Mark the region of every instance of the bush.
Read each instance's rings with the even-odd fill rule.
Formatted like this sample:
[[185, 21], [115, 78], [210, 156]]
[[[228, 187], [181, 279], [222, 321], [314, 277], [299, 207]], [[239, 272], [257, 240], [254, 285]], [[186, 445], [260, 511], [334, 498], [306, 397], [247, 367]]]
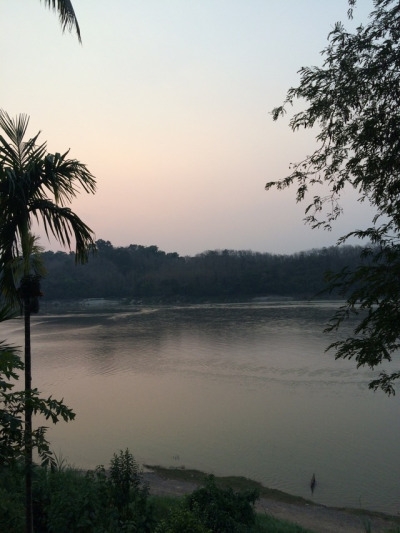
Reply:
[[102, 465], [94, 471], [90, 471], [85, 474], [71, 468], [63, 468], [58, 470], [38, 469], [34, 485], [34, 507], [35, 533], [92, 533], [116, 533], [122, 532], [149, 533], [153, 528], [152, 508], [148, 501], [148, 488], [143, 482], [142, 475], [131, 453], [127, 450], [113, 455], [108, 474]]
[[168, 517], [160, 522], [155, 529], [155, 533], [212, 533], [212, 531], [202, 524], [199, 517], [189, 510], [183, 502], [181, 505], [170, 510]]
[[209, 476], [204, 487], [198, 489], [186, 498], [186, 503], [187, 507], [193, 514], [199, 518], [201, 523], [215, 533], [232, 533], [246, 531], [255, 524], [256, 515], [254, 509], [254, 505], [259, 496], [258, 490], [235, 492], [231, 488], [223, 489], [217, 487], [214, 476]]
[[110, 491], [112, 506], [117, 513], [117, 522], [124, 525], [124, 531], [130, 531], [144, 533], [151, 531], [153, 523], [151, 506], [148, 501], [149, 488], [144, 484], [143, 475], [136, 461], [127, 448], [125, 452], [121, 451], [118, 455], [114, 454], [110, 464], [108, 484]]
[[[182, 499], [149, 497], [149, 491], [143, 480], [143, 475], [131, 453], [127, 450], [114, 455], [108, 473], [102, 465], [86, 474], [59, 463], [57, 468], [34, 467], [33, 481], [34, 533], [218, 533], [295, 532], [306, 531], [298, 526], [283, 523], [266, 515], [257, 517], [254, 510], [254, 505], [258, 497], [258, 490], [234, 492], [231, 488], [225, 489], [218, 487], [213, 476], [207, 478], [204, 486]], [[0, 467], [0, 530], [9, 533], [24, 533], [24, 465], [17, 462], [12, 466]]]

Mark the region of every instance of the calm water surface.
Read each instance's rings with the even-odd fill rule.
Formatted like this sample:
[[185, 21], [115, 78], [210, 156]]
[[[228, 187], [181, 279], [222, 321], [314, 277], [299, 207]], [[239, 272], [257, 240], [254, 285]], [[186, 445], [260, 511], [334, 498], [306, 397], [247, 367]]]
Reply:
[[[108, 463], [114, 452], [128, 447], [140, 463], [199, 469], [219, 475], [241, 475], [253, 478], [266, 485], [329, 505], [366, 508], [396, 514], [400, 511], [400, 462], [398, 450], [400, 439], [400, 395], [388, 399], [383, 393], [373, 393], [366, 387], [373, 374], [369, 370], [357, 369], [352, 361], [337, 361], [323, 351], [333, 338], [322, 334], [324, 325], [333, 312], [335, 303], [271, 303], [159, 307], [140, 307], [131, 309], [35, 316], [32, 329], [33, 365], [33, 383], [44, 393], [63, 399], [78, 415], [70, 424], [61, 423], [50, 429], [48, 435], [54, 449], [74, 465], [86, 468]], [[23, 325], [20, 319], [1, 325], [2, 337], [19, 344], [23, 343]], [[311, 497], [309, 481], [314, 471], [317, 479], [316, 491]]]

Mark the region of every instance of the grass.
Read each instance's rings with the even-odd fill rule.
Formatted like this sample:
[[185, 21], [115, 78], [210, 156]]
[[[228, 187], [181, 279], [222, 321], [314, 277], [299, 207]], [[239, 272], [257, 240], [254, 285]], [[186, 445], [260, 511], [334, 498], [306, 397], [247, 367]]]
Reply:
[[[234, 491], [240, 491], [257, 489], [261, 497], [269, 498], [286, 503], [301, 505], [315, 505], [313, 501], [300, 497], [291, 495], [280, 490], [267, 488], [258, 482], [241, 476], [232, 476], [220, 477], [214, 476], [218, 487], [225, 488], [231, 487]], [[207, 478], [208, 474], [194, 469], [178, 468], [169, 468], [156, 465], [142, 465], [155, 472], [162, 478], [195, 483], [201, 485]]]
[[[264, 514], [258, 514], [256, 523], [249, 533], [313, 533], [313, 532], [298, 525], [284, 520], [277, 519], [271, 516]], [[159, 521], [166, 517], [171, 510], [179, 507], [181, 499], [181, 497], [165, 496], [151, 496], [150, 501], [152, 502], [156, 520]]]
[[277, 519], [271, 516], [267, 515], [257, 515], [257, 521], [258, 531], [261, 533], [263, 532], [268, 533], [312, 533], [311, 531], [300, 526], [289, 522], [284, 520]]

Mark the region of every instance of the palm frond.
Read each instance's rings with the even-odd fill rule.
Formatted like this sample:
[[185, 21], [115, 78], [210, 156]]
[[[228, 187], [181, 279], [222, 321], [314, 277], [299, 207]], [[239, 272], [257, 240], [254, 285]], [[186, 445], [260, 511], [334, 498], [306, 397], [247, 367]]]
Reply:
[[[45, 276], [46, 272], [41, 253], [45, 250], [38, 243], [39, 237], [27, 232], [15, 241], [12, 247], [10, 246], [0, 248], [0, 297], [10, 309], [21, 308], [21, 300], [19, 290], [21, 281], [25, 276], [33, 275], [40, 278]], [[8, 242], [12, 243], [12, 235], [13, 231], [11, 227], [7, 236]], [[0, 232], [0, 239], [4, 236]]]
[[44, 161], [44, 171], [42, 175], [42, 185], [50, 191], [54, 196], [55, 202], [61, 205], [71, 202], [73, 198], [77, 195], [79, 188], [88, 193], [94, 193], [96, 189], [96, 184], [95, 177], [91, 174], [86, 165], [74, 159], [67, 159], [68, 151], [63, 154], [57, 153], [47, 155]]
[[33, 274], [34, 276], [43, 277], [46, 272], [42, 258], [42, 253], [44, 252], [44, 248], [38, 244], [39, 240], [39, 237], [29, 232], [28, 232], [21, 241], [21, 261], [15, 265], [15, 276], [21, 277]]
[[18, 242], [19, 238], [19, 234], [18, 227], [13, 219], [3, 216], [0, 225], [0, 294], [8, 305], [14, 308], [20, 304], [17, 288], [18, 282], [14, 274], [15, 274], [13, 266], [15, 260], [19, 258]]
[[19, 115], [14, 119], [9, 116], [4, 110], [0, 109], [0, 129], [2, 129], [8, 138], [8, 140], [2, 135], [0, 135], [0, 165], [7, 167], [15, 173], [16, 179], [20, 179], [20, 174], [26, 170], [26, 165], [36, 161], [40, 161], [45, 156], [47, 145], [45, 142], [37, 146], [37, 140], [40, 134], [40, 131], [32, 138], [24, 142], [24, 137], [26, 133], [29, 122], [29, 117], [23, 114]]
[[73, 242], [75, 243], [75, 259], [77, 263], [84, 263], [87, 261], [89, 252], [95, 249], [95, 238], [92, 231], [70, 208], [57, 205], [53, 202], [47, 199], [41, 199], [32, 203], [29, 210], [39, 223], [41, 220], [47, 237], [54, 236], [62, 246], [67, 247], [71, 250]]
[[[0, 305], [0, 322], [2, 322], [16, 317], [15, 309], [12, 307], [2, 302]], [[1, 344], [5, 345], [2, 343], [1, 343]]]
[[61, 26], [63, 33], [67, 28], [70, 32], [74, 27], [77, 34], [79, 42], [83, 42], [81, 40], [80, 30], [78, 22], [72, 4], [70, 0], [43, 0], [46, 7], [52, 8], [53, 10], [58, 12]]
[[0, 108], [0, 127], [6, 134], [10, 139], [15, 146], [22, 144], [24, 136], [25, 136], [29, 122], [29, 116], [25, 114], [20, 114], [14, 119], [8, 115], [9, 114]]

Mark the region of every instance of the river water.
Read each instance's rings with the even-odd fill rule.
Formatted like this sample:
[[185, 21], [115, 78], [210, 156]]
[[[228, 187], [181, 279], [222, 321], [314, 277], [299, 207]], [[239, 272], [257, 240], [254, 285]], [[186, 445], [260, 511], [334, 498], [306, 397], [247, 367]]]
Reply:
[[[65, 401], [77, 414], [76, 421], [51, 427], [47, 435], [56, 453], [78, 467], [88, 468], [108, 463], [114, 452], [128, 448], [140, 463], [200, 469], [218, 475], [241, 475], [255, 479], [266, 485], [328, 505], [370, 509], [395, 514], [400, 511], [400, 462], [398, 450], [400, 441], [400, 396], [390, 397], [368, 391], [368, 382], [374, 374], [367, 369], [357, 369], [353, 361], [337, 361], [324, 350], [334, 337], [321, 333], [337, 302], [261, 302], [245, 304], [173, 306], [96, 309], [92, 307], [62, 315], [48, 312], [32, 318], [33, 383], [43, 393]], [[23, 322], [19, 319], [1, 324], [1, 338], [23, 345]], [[310, 479], [314, 472], [317, 480], [316, 491], [311, 496]]]

